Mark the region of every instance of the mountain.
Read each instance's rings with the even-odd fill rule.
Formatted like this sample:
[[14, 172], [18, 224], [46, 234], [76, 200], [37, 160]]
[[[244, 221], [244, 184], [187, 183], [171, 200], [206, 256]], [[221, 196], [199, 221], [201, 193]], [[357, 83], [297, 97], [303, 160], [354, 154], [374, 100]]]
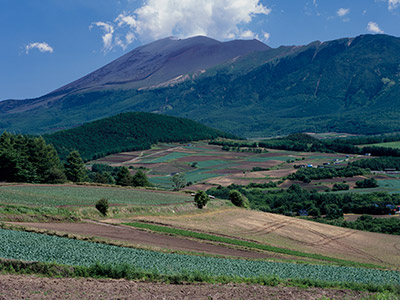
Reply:
[[325, 42], [317, 41], [304, 46], [284, 46], [273, 49], [257, 41], [235, 41], [223, 43], [203, 37], [182, 40], [164, 39], [136, 49], [101, 69], [52, 93], [38, 99], [0, 102], [0, 128], [24, 132], [43, 132], [72, 127], [90, 121], [125, 111], [148, 111], [189, 118], [221, 130], [244, 136], [264, 136], [303, 131], [331, 131], [370, 134], [400, 131], [400, 38], [384, 35], [362, 35], [354, 38], [346, 38]]
[[42, 136], [46, 141], [54, 146], [62, 159], [66, 159], [67, 155], [74, 150], [78, 150], [84, 160], [88, 160], [106, 156], [110, 154], [128, 151], [149, 149], [151, 145], [160, 142], [186, 142], [220, 137], [231, 138], [236, 138], [234, 136], [200, 124], [191, 120], [163, 115], [157, 114], [138, 112], [128, 112], [111, 117], [87, 123], [81, 126], [71, 129], [62, 131]]
[[0, 112], [17, 113], [52, 106], [56, 102], [66, 96], [73, 94], [84, 93], [89, 91], [142, 89], [166, 86], [194, 77], [208, 68], [212, 67], [255, 51], [263, 51], [271, 48], [257, 40], [237, 40], [226, 42], [220, 42], [204, 36], [198, 36], [186, 39], [165, 38], [137, 48], [103, 67], [87, 75], [40, 98], [21, 101], [7, 100], [0, 103]]

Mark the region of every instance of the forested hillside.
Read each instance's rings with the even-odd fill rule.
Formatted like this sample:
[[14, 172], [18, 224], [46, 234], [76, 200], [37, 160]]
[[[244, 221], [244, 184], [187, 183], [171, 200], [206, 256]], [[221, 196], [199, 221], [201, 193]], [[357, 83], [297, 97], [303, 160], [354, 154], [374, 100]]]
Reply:
[[205, 139], [212, 139], [218, 137], [233, 137], [233, 136], [211, 128], [187, 119], [173, 117], [157, 114], [139, 112], [135, 113], [124, 113], [108, 118], [85, 124], [79, 127], [68, 130], [60, 131], [50, 135], [43, 135], [44, 139], [49, 143], [52, 143], [63, 160], [70, 152], [77, 149], [84, 160], [88, 160], [105, 156], [114, 153], [137, 150], [149, 149], [151, 145], [160, 142], [186, 142]]

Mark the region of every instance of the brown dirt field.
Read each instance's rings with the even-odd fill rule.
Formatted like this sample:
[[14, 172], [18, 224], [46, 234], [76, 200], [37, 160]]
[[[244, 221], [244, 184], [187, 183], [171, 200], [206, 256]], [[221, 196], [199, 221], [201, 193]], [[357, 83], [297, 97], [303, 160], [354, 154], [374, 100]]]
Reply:
[[90, 237], [100, 237], [110, 239], [116, 241], [121, 241], [128, 242], [135, 245], [143, 245], [174, 250], [188, 251], [239, 257], [261, 259], [275, 256], [263, 253], [230, 248], [203, 242], [154, 233], [137, 229], [132, 227], [122, 225], [120, 226], [108, 224], [97, 223], [13, 223], [11, 224], [34, 228], [43, 229], [75, 234]]
[[267, 171], [266, 174], [272, 178], [278, 178], [286, 176], [291, 174], [297, 171], [294, 169], [281, 169], [279, 170], [275, 170]]
[[252, 179], [254, 180], [236, 178], [230, 177], [218, 177], [214, 178], [211, 178], [205, 182], [211, 185], [220, 185], [225, 187], [230, 185], [233, 184], [243, 185], [247, 185], [252, 182], [253, 183], [266, 183], [272, 180], [268, 179]]
[[372, 233], [348, 229], [280, 215], [236, 208], [232, 207], [210, 212], [179, 216], [141, 217], [141, 219], [162, 223], [193, 230], [199, 230], [249, 239], [275, 246], [312, 253], [316, 253], [333, 257], [361, 262], [379, 264], [396, 268], [400, 268], [400, 236]]
[[189, 190], [196, 191], [201, 190], [205, 191], [213, 187], [215, 187], [214, 185], [202, 184], [194, 184], [196, 185], [192, 185], [183, 189], [184, 190]]
[[199, 155], [197, 156], [187, 156], [177, 159], [177, 161], [182, 162], [196, 162], [214, 160], [236, 160], [236, 158], [234, 156], [230, 155]]
[[213, 170], [205, 172], [203, 173], [217, 174], [221, 175], [225, 174], [229, 175], [230, 174], [236, 174], [238, 173], [242, 174], [243, 172], [242, 170], [238, 169], [221, 169], [219, 170]]
[[278, 165], [282, 163], [282, 161], [276, 160], [268, 160], [270, 161], [262, 162], [240, 162], [242, 163], [238, 164], [238, 168], [245, 169], [251, 169], [254, 167], [259, 167], [270, 168]]
[[227, 299], [278, 299], [282, 300], [301, 299], [360, 299], [370, 296], [370, 293], [344, 290], [309, 288], [311, 289], [303, 289], [292, 287], [273, 287], [257, 285], [235, 284], [189, 284], [179, 285], [130, 281], [126, 280], [70, 278], [45, 278], [33, 276], [13, 275], [0, 275], [0, 300], [19, 299], [29, 299], [33, 300], [46, 299], [92, 300], [97, 299], [135, 299], [139, 300], [150, 299], [185, 299], [189, 300], [202, 299], [216, 299], [220, 300]]

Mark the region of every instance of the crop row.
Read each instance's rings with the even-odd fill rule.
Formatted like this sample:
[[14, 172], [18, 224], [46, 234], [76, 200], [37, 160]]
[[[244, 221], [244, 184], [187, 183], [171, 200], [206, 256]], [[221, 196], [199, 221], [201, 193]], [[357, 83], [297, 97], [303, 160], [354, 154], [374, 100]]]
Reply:
[[345, 282], [388, 285], [386, 284], [400, 285], [400, 273], [395, 271], [386, 271], [348, 267], [299, 264], [289, 263], [281, 263], [262, 261], [254, 261], [239, 259], [230, 259], [184, 255], [182, 254], [161, 253], [153, 251], [120, 247], [33, 233], [0, 229], [0, 258], [14, 259], [28, 261], [51, 262], [68, 265], [85, 266], [91, 266], [97, 262], [103, 264], [128, 264], [144, 270], [154, 271], [163, 274], [180, 274], [184, 272], [203, 272], [210, 275], [219, 276], [235, 276], [243, 278], [249, 278], [261, 276], [276, 276], [284, 279], [288, 278], [317, 280], [333, 282]]
[[177, 194], [160, 193], [160, 192], [119, 188], [97, 187], [75, 186], [33, 186], [4, 186], [0, 187], [0, 202], [6, 203], [47, 206], [60, 206], [64, 205], [73, 206], [77, 206], [94, 205], [100, 198], [107, 198], [113, 204], [155, 205], [173, 203], [181, 203], [192, 199], [188, 196]]

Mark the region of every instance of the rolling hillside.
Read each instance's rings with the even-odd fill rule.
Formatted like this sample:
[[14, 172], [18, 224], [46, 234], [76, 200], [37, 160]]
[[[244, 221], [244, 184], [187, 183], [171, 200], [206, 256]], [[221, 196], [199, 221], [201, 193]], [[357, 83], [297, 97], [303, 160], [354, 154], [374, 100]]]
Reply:
[[46, 141], [54, 145], [61, 158], [65, 159], [69, 152], [74, 150], [78, 150], [84, 160], [89, 160], [95, 158], [103, 157], [109, 154], [127, 151], [149, 149], [151, 145], [160, 142], [185, 142], [194, 140], [209, 139], [220, 137], [232, 137], [232, 135], [221, 132], [190, 120], [162, 115], [147, 113], [124, 113], [108, 118], [99, 120], [68, 130], [60, 131], [50, 135], [43, 136]]
[[[302, 131], [313, 131], [317, 132], [332, 131], [367, 134], [400, 131], [399, 117], [400, 73], [400, 38], [384, 35], [363, 35], [355, 38], [347, 38], [326, 42], [314, 42], [305, 46], [291, 46], [272, 49], [255, 41], [236, 41], [228, 43], [221, 43], [202, 37], [178, 41], [162, 40], [137, 49], [107, 66], [69, 85], [41, 98], [21, 101], [5, 101], [0, 104], [0, 128], [21, 132], [42, 133], [70, 127], [125, 111], [144, 111], [161, 113], [188, 118], [225, 131], [244, 136], [267, 136]], [[229, 48], [228, 55], [218, 56]], [[247, 50], [235, 53], [235, 48]], [[158, 51], [169, 54], [164, 57]], [[141, 56], [147, 48], [146, 56]]]

